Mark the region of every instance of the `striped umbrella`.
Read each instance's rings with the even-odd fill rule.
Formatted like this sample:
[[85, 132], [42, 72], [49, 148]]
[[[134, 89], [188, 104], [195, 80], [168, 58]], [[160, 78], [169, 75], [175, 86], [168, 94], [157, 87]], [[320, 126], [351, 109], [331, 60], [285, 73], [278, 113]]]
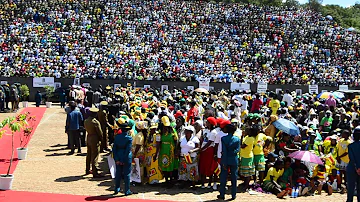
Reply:
[[319, 94], [318, 93], [317, 98], [326, 99], [328, 99], [330, 96], [331, 94], [334, 98], [339, 99], [340, 99], [344, 97], [344, 95], [342, 94], [343, 97], [341, 97], [341, 93], [337, 93], [337, 92], [335, 93], [327, 92], [323, 92]]

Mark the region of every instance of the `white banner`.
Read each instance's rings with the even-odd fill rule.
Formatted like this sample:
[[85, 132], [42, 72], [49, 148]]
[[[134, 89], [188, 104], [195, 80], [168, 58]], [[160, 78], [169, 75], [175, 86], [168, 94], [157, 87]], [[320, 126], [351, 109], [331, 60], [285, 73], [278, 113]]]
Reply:
[[309, 85], [309, 93], [312, 94], [318, 94], [318, 85]]
[[194, 91], [194, 86], [187, 86], [187, 89], [193, 91]]
[[41, 87], [50, 86], [54, 86], [54, 77], [34, 77], [33, 80], [33, 87]]
[[114, 90], [118, 89], [116, 88], [121, 88], [121, 84], [114, 84]]
[[205, 80], [203, 81], [198, 81], [199, 83], [199, 88], [203, 88], [207, 90], [210, 90], [210, 84], [209, 80]]
[[267, 83], [263, 82], [259, 82], [257, 86], [257, 93], [266, 93], [268, 87]]
[[144, 85], [144, 89], [150, 89], [151, 85]]
[[6, 81], [1, 81], [1, 85], [5, 85], [9, 83]]
[[90, 83], [83, 83], [82, 85], [85, 87], [90, 87], [91, 86]]
[[250, 84], [246, 83], [233, 83], [235, 82], [231, 83], [231, 85], [230, 90], [233, 91], [237, 90], [242, 91], [246, 91], [250, 90]]
[[55, 89], [60, 88], [62, 86], [61, 82], [55, 82], [54, 85]]
[[161, 85], [161, 90], [162, 94], [165, 90], [168, 90], [168, 85]]
[[347, 90], [348, 90], [348, 85], [339, 85], [339, 90], [344, 90], [342, 91]]
[[81, 85], [80, 80], [80, 78], [74, 78], [73, 85], [81, 86], [79, 85]]

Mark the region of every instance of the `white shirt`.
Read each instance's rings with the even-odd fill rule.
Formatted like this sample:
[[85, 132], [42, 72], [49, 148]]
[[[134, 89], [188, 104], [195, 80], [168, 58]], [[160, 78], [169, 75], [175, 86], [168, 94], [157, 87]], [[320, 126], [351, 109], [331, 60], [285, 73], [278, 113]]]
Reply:
[[287, 102], [287, 106], [290, 106], [292, 104], [293, 100], [292, 96], [290, 94], [286, 93], [287, 94], [284, 94], [282, 101], [285, 102]]
[[215, 142], [214, 144], [216, 137], [217, 133], [215, 129], [211, 131], [209, 129], [205, 129], [203, 132], [204, 139], [201, 147], [202, 149], [208, 142], [209, 141], [213, 141], [212, 145], [211, 143], [209, 147], [213, 147], [215, 146]]
[[219, 111], [217, 115], [219, 115], [217, 116], [223, 119], [227, 120], [230, 119], [226, 116], [224, 112]]
[[224, 133], [224, 132], [219, 129], [221, 128], [218, 128], [214, 129], [218, 132], [217, 133], [215, 141], [215, 144], [218, 144], [217, 155], [218, 158], [221, 158], [222, 147], [221, 138], [228, 135], [226, 134], [228, 133]]
[[[195, 149], [196, 145], [200, 143], [200, 140], [195, 136], [191, 137], [189, 141], [188, 142], [185, 136], [184, 136], [180, 139], [181, 155], [182, 156], [189, 153], [189, 151]], [[193, 152], [194, 153], [190, 153], [191, 158], [192, 157], [196, 157], [197, 153]]]
[[241, 99], [240, 101], [241, 105], [241, 109], [243, 110], [247, 110], [248, 108], [248, 101], [246, 100]]

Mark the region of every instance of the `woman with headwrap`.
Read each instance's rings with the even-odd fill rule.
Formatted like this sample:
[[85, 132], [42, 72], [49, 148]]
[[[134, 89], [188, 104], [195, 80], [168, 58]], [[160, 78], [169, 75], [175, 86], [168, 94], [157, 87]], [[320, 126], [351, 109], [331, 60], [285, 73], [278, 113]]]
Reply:
[[153, 158], [153, 161], [156, 161], [159, 157], [159, 166], [163, 173], [166, 181], [166, 186], [172, 186], [173, 184], [171, 183], [172, 179], [172, 173], [176, 167], [175, 162], [175, 148], [178, 138], [176, 132], [171, 128], [170, 123], [169, 117], [165, 116], [164, 115], [161, 119], [162, 126], [161, 131], [161, 133], [156, 136], [157, 145], [156, 148], [156, 153]]
[[216, 119], [213, 117], [208, 117], [206, 123], [206, 128], [208, 128], [203, 131], [202, 140], [202, 145], [200, 150], [199, 169], [199, 173], [201, 174], [201, 178], [202, 188], [205, 188], [205, 185], [204, 185], [206, 177], [210, 177], [208, 188], [211, 188], [212, 178], [217, 165], [217, 161], [216, 163], [214, 159], [215, 154], [216, 156], [214, 148], [215, 144], [214, 142], [216, 137], [217, 131], [216, 133], [215, 127], [217, 123]]
[[[195, 128], [192, 126], [188, 126], [184, 128], [184, 136], [182, 136], [179, 142], [181, 143], [179, 143], [181, 150], [180, 156], [179, 175], [179, 180], [184, 181], [184, 183], [190, 182], [194, 189], [195, 187], [195, 183], [198, 179], [199, 178], [198, 167], [197, 152], [200, 148], [200, 141], [195, 135]], [[185, 183], [184, 186], [186, 185]]]
[[157, 143], [156, 140], [156, 136], [158, 135], [157, 131], [158, 125], [154, 123], [151, 123], [151, 127], [150, 125], [148, 132], [148, 136], [145, 139], [145, 145], [146, 143], [145, 150], [145, 163], [148, 180], [149, 185], [150, 184], [154, 184], [159, 183], [159, 181], [163, 179], [163, 176], [159, 168], [159, 164], [158, 160], [153, 161], [154, 154], [155, 156], [156, 154], [156, 147]]
[[275, 136], [277, 130], [273, 124], [272, 123], [276, 121], [277, 119], [278, 121], [278, 117], [275, 115], [271, 115], [270, 117], [268, 126], [266, 127], [264, 131], [266, 136], [267, 136], [271, 137], [273, 141], [272, 141], [268, 147], [269, 152], [274, 152], [275, 150], [275, 140], [274, 136]]

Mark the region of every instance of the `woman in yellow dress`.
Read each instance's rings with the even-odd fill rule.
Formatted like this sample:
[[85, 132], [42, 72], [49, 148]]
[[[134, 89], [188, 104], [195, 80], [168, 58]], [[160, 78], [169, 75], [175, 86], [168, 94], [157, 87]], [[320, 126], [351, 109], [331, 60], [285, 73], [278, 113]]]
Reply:
[[149, 184], [156, 184], [160, 182], [163, 178], [163, 176], [160, 169], [159, 168], [158, 160], [154, 161], [153, 160], [155, 154], [156, 156], [156, 144], [157, 146], [156, 138], [158, 125], [154, 123], [153, 122], [149, 128], [148, 135], [145, 142], [146, 146], [145, 147], [145, 165], [148, 181]]
[[141, 182], [144, 183], [144, 177], [145, 157], [144, 148], [145, 144], [145, 140], [147, 136], [147, 122], [145, 121], [139, 121], [137, 122], [136, 123], [136, 128], [138, 132], [134, 137], [133, 140], [132, 144], [133, 158], [138, 158], [139, 160], [140, 170]]

